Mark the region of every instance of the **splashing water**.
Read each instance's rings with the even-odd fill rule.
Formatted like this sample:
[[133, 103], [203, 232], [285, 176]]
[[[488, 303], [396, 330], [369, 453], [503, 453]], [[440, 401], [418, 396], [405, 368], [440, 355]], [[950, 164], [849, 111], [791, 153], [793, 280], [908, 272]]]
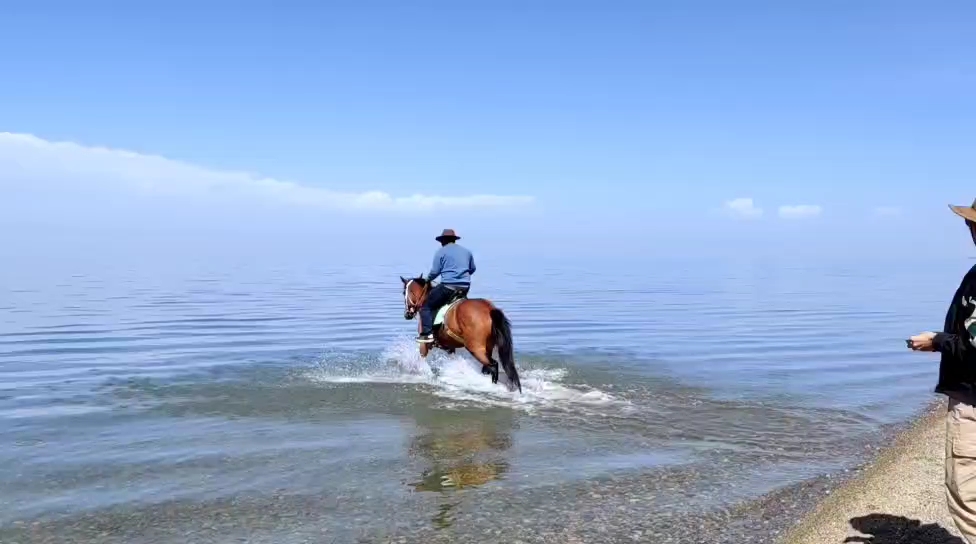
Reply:
[[507, 407], [529, 411], [541, 408], [547, 409], [580, 411], [581, 409], [607, 407], [629, 407], [630, 403], [593, 387], [563, 383], [569, 372], [561, 368], [519, 368], [523, 393], [509, 391], [507, 377], [501, 372], [498, 384], [492, 384], [489, 376], [481, 374], [481, 364], [461, 353], [450, 355], [434, 349], [426, 360], [420, 356], [415, 342], [408, 338], [399, 338], [383, 351], [378, 360], [367, 361], [338, 356], [324, 356], [318, 366], [304, 375], [310, 381], [322, 383], [394, 383], [423, 385], [429, 387], [431, 393], [444, 399], [468, 404]]

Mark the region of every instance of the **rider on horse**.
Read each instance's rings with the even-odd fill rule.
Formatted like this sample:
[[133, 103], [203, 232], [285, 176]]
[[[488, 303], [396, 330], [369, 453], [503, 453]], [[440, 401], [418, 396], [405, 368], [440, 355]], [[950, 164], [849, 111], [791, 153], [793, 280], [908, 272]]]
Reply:
[[416, 341], [423, 343], [430, 343], [434, 342], [433, 333], [433, 325], [434, 317], [439, 308], [458, 298], [465, 298], [470, 287], [471, 276], [476, 270], [472, 253], [455, 242], [460, 239], [452, 229], [445, 229], [440, 236], [435, 238], [442, 246], [434, 255], [432, 267], [426, 279], [428, 283], [439, 276], [441, 281], [428, 295], [419, 313], [421, 321], [421, 331]]

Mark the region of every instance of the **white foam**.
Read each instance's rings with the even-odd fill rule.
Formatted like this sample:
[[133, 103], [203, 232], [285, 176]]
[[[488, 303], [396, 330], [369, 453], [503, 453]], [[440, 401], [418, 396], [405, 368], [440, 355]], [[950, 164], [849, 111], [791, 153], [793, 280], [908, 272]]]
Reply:
[[581, 409], [628, 405], [630, 404], [598, 389], [582, 385], [573, 385], [562, 383], [568, 374], [565, 369], [557, 368], [520, 369], [521, 392], [508, 390], [508, 379], [501, 370], [498, 384], [492, 384], [489, 376], [481, 374], [481, 364], [460, 353], [449, 355], [438, 350], [433, 350], [426, 360], [420, 357], [416, 343], [411, 338], [401, 338], [392, 343], [382, 354], [379, 361], [362, 361], [350, 368], [349, 361], [338, 361], [328, 356], [318, 368], [306, 374], [306, 378], [319, 383], [389, 383], [422, 384], [429, 386], [433, 394], [446, 400], [467, 405], [502, 406], [531, 411], [539, 408], [577, 411]]

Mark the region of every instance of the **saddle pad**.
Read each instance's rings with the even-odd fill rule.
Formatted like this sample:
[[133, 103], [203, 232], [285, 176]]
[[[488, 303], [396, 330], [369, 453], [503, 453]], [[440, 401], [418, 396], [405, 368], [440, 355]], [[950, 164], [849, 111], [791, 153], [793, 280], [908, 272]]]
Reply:
[[437, 312], [435, 316], [433, 324], [436, 326], [444, 324], [447, 314], [450, 310], [464, 299], [458, 299], [446, 305], [441, 307]]

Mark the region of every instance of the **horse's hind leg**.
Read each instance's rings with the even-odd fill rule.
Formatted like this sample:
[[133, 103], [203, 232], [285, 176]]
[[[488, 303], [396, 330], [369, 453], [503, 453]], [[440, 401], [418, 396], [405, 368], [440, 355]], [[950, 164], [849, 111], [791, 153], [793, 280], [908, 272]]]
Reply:
[[490, 366], [490, 373], [493, 384], [497, 384], [499, 379], [499, 363], [489, 356]]
[[476, 347], [472, 346], [467, 348], [471, 355], [482, 364], [482, 374], [491, 376], [492, 383], [497, 383], [499, 375], [499, 367], [497, 362], [492, 359], [489, 351], [483, 346]]

